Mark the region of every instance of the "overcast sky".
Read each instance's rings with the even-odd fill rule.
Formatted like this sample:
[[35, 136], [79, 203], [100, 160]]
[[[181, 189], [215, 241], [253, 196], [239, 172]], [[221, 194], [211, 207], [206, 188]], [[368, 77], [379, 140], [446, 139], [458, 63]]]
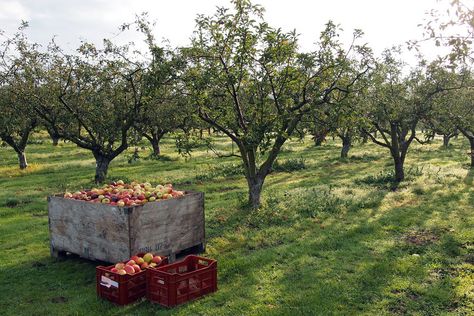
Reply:
[[[125, 22], [131, 22], [136, 14], [147, 11], [151, 19], [156, 22], [155, 34], [159, 38], [167, 38], [172, 45], [186, 45], [193, 31], [195, 18], [198, 13], [212, 14], [217, 6], [229, 6], [229, 0], [180, 0], [156, 1], [146, 0], [137, 1], [125, 0], [0, 0], [0, 28], [11, 34], [23, 19], [31, 23], [28, 33], [33, 41], [45, 44], [55, 34], [59, 43], [73, 50], [82, 38], [99, 43], [104, 38], [109, 38], [118, 33], [118, 26]], [[447, 0], [315, 0], [254, 0], [254, 3], [262, 4], [266, 10], [266, 20], [273, 26], [281, 27], [286, 30], [296, 29], [300, 36], [301, 49], [309, 50], [317, 39], [326, 22], [330, 19], [341, 25], [349, 37], [354, 28], [360, 28], [366, 33], [365, 39], [376, 53], [395, 44], [402, 44], [408, 40], [422, 37], [422, 29], [417, 25], [424, 22], [428, 11], [435, 8], [446, 9], [449, 5]], [[121, 35], [121, 40], [140, 40], [129, 35]], [[425, 53], [432, 58], [437, 51], [430, 48]], [[412, 59], [408, 54], [407, 59]]]

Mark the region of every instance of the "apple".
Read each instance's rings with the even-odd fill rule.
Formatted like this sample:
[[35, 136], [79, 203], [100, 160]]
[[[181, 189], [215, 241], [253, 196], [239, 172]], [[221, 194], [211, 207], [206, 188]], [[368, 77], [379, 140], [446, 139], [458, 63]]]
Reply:
[[73, 194], [69, 192], [66, 192], [64, 195], [65, 198], [72, 198], [73, 196]]
[[101, 203], [108, 204], [111, 202], [109, 198], [103, 198], [101, 201]]
[[132, 267], [134, 268], [136, 274], [137, 273], [141, 271], [141, 270], [140, 266], [136, 264], [135, 263]]
[[125, 265], [124, 263], [117, 263], [115, 266], [116, 269], [120, 270], [124, 269]]
[[145, 200], [145, 198], [146, 198], [144, 194], [140, 194], [140, 196], [139, 194], [137, 198], [140, 200]]
[[152, 262], [157, 264], [161, 263], [162, 259], [160, 256], [156, 256], [152, 258]]
[[152, 261], [153, 257], [154, 257], [152, 253], [146, 253], [143, 257], [144, 261], [148, 263], [150, 263]]
[[153, 268], [157, 266], [157, 264], [153, 262], [152, 261], [149, 265], [149, 267], [152, 267]]
[[134, 263], [137, 263], [139, 258], [141, 258], [139, 256], [135, 255], [136, 256], [132, 256], [130, 259], [134, 261], [136, 262]]
[[152, 196], [148, 198], [148, 201], [151, 202], [156, 201], [156, 197]]
[[129, 266], [127, 265], [132, 265], [132, 266], [137, 263], [133, 260], [131, 260], [127, 262], [126, 265]]
[[119, 276], [120, 275], [124, 275], [128, 273], [123, 269], [119, 270], [118, 271]]
[[123, 200], [119, 200], [117, 203], [117, 206], [122, 207], [126, 206], [125, 205], [125, 202]]
[[131, 265], [126, 265], [124, 269], [124, 270], [126, 273], [131, 275], [135, 274], [135, 270], [133, 266]]
[[140, 265], [144, 263], [145, 262], [143, 258], [142, 257], [138, 257], [138, 258], [139, 259], [135, 260], [138, 265]]
[[118, 185], [124, 185], [124, 181], [123, 180], [119, 180], [115, 183]]
[[114, 267], [114, 269], [113, 267], [110, 271], [114, 273], [118, 273], [119, 269], [118, 269]]

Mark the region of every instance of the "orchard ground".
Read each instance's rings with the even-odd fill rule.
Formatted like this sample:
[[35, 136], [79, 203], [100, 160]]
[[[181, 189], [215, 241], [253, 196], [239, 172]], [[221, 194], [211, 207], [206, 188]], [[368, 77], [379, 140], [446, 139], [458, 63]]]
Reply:
[[[310, 139], [288, 142], [281, 154], [278, 167], [265, 181], [263, 196], [263, 208], [253, 212], [245, 206], [247, 188], [245, 179], [239, 174], [239, 158], [217, 158], [203, 147], [186, 160], [175, 153], [173, 138], [164, 139], [163, 146], [164, 159], [144, 159], [151, 153], [146, 149], [139, 152], [141, 159], [129, 163], [133, 148], [112, 162], [108, 179], [136, 180], [157, 183], [173, 182], [178, 189], [204, 191], [206, 198], [207, 256], [217, 259], [219, 264], [219, 289], [217, 293], [173, 309], [165, 309], [144, 301], [121, 308], [97, 298], [95, 290], [95, 262], [74, 258], [57, 260], [50, 257], [46, 196], [52, 194], [91, 186], [94, 173], [93, 155], [67, 142], [53, 148], [48, 138], [35, 134], [27, 150], [30, 166], [24, 171], [18, 170], [15, 152], [8, 148], [0, 148], [0, 310], [3, 315], [273, 315], [353, 315], [357, 314], [374, 315], [465, 315], [474, 313], [474, 171], [468, 169], [467, 142], [462, 138], [454, 140], [448, 150], [442, 149], [440, 139], [429, 145], [412, 145], [406, 163], [407, 180], [395, 190], [389, 180], [392, 170], [392, 162], [386, 150], [373, 144], [355, 145], [346, 160], [339, 159], [340, 143], [330, 140], [321, 147], [314, 147]], [[231, 144], [227, 139], [216, 137], [219, 149], [231, 149]]]

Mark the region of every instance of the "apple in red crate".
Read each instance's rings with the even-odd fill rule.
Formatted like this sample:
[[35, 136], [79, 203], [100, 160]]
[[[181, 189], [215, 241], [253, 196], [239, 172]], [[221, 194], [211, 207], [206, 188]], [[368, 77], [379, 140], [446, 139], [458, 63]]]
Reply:
[[135, 255], [130, 258], [130, 259], [134, 261], [136, 263], [138, 263], [138, 261], [140, 257], [136, 255]]
[[152, 261], [149, 265], [149, 267], [152, 267], [153, 268], [157, 266], [157, 264], [153, 262]]
[[137, 260], [135, 260], [138, 265], [140, 265], [144, 263], [145, 261], [142, 257], [138, 257]]
[[149, 264], [147, 262], [143, 262], [140, 266], [142, 270], [143, 270], [149, 267]]
[[124, 263], [117, 263], [115, 266], [116, 269], [120, 270], [124, 269], [125, 265]]
[[143, 257], [144, 261], [148, 263], [150, 263], [152, 261], [153, 257], [154, 257], [152, 253], [146, 253]]
[[126, 265], [124, 269], [124, 270], [126, 273], [131, 275], [135, 274], [135, 270], [133, 266], [131, 265]]
[[119, 271], [120, 270], [114, 267], [110, 270], [110, 271], [114, 273], [118, 273]]
[[140, 266], [136, 264], [135, 263], [132, 267], [134, 268], [136, 274], [137, 273], [141, 271], [141, 270]]
[[129, 266], [130, 265], [132, 266], [137, 263], [133, 260], [129, 260], [126, 264], [126, 266]]
[[161, 263], [162, 259], [160, 256], [155, 256], [152, 258], [152, 262], [157, 264]]
[[119, 276], [120, 275], [124, 275], [128, 273], [123, 269], [119, 270], [118, 271]]

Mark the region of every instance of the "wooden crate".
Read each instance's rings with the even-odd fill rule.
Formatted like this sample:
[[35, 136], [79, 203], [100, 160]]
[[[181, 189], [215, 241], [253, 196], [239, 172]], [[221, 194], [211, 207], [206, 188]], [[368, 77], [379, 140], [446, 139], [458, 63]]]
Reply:
[[56, 257], [67, 252], [75, 254], [88, 259], [110, 262], [118, 262], [126, 260], [136, 253], [143, 252], [151, 252], [161, 255], [169, 256], [172, 262], [180, 252], [192, 249], [196, 252], [204, 251], [205, 243], [204, 195], [200, 192], [188, 192], [182, 197], [147, 203], [141, 206], [127, 207], [120, 207], [63, 198], [62, 196], [50, 196], [48, 200], [51, 255]]

